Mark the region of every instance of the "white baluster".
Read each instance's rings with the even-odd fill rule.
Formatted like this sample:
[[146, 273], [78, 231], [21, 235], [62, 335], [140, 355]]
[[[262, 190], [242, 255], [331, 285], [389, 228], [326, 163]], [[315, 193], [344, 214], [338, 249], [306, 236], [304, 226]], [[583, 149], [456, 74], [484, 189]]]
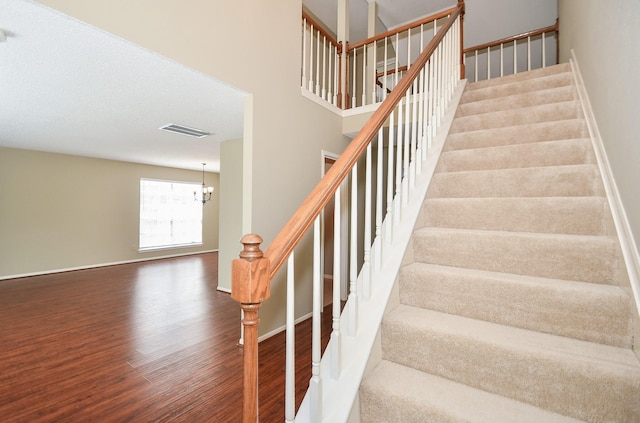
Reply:
[[352, 103], [351, 107], [354, 108], [357, 106], [356, 101], [356, 86], [357, 88], [356, 82], [356, 78], [357, 68], [356, 63], [357, 65], [356, 54], [356, 49], [353, 49], [353, 74], [352, 99]]
[[416, 171], [418, 175], [422, 173], [422, 163], [426, 156], [425, 148], [426, 144], [426, 139], [424, 135], [424, 104], [425, 96], [424, 89], [425, 67], [423, 67], [420, 72], [419, 76], [418, 91], [418, 122], [417, 124], [418, 128], [417, 132], [418, 140], [417, 139], [418, 145]]
[[366, 69], [368, 65], [367, 56], [367, 50], [366, 45], [367, 44], [363, 45], [362, 74], [362, 106], [365, 106], [367, 104], [366, 99]]
[[387, 51], [388, 47], [387, 43], [388, 37], [385, 37], [384, 42], [384, 54], [383, 75], [383, 91], [382, 100], [386, 99], [387, 95], [387, 67], [388, 53]]
[[394, 202], [395, 206], [394, 211], [394, 226], [399, 225], [401, 216], [400, 212], [402, 193], [402, 178], [403, 166], [402, 161], [403, 157], [402, 153], [403, 145], [403, 141], [402, 137], [403, 133], [403, 98], [401, 98], [398, 105], [398, 120], [396, 151], [396, 188]]
[[350, 277], [348, 303], [347, 307], [348, 311], [347, 326], [347, 335], [351, 336], [355, 336], [357, 331], [357, 316], [358, 304], [357, 281], [357, 248], [358, 226], [358, 204], [357, 200], [358, 194], [358, 166], [355, 162], [351, 172], [351, 201], [350, 208], [351, 212], [350, 233], [350, 241], [349, 254], [350, 260], [349, 269]]
[[364, 247], [362, 273], [362, 280], [363, 298], [368, 299], [370, 298], [370, 277], [371, 243], [372, 205], [372, 156], [372, 141], [367, 147], [365, 161], [365, 187], [364, 220]]
[[335, 57], [334, 53], [332, 53], [334, 47], [332, 43], [329, 43], [328, 52], [328, 63], [327, 94], [327, 101], [333, 105], [333, 72]]
[[306, 67], [307, 57], [306, 34], [306, 27], [307, 27], [306, 23], [307, 21], [305, 17], [303, 20], [303, 26], [302, 30], [303, 34], [302, 47], [302, 74], [301, 87], [305, 88], [306, 86]]
[[317, 57], [316, 58], [316, 85], [315, 94], [319, 96], [321, 95], [320, 88], [320, 41], [321, 33], [319, 29], [318, 28], [317, 36], [316, 41], [317, 39], [316, 53]]
[[327, 38], [323, 36], [323, 57], [322, 64], [323, 62], [322, 69], [322, 96], [323, 100], [327, 99], [326, 95], [327, 93], [326, 85], [326, 81], [327, 49], [327, 44], [326, 46]]
[[504, 75], [504, 53], [503, 55], [504, 49], [504, 43], [501, 43], [500, 46], [500, 76], [503, 77]]
[[487, 49], [487, 79], [490, 80], [491, 78], [491, 64], [490, 55], [491, 51], [489, 46]]
[[410, 155], [411, 151], [410, 149], [411, 135], [410, 130], [411, 126], [410, 115], [411, 101], [410, 103], [411, 95], [411, 90], [409, 87], [405, 94], [405, 116], [404, 139], [403, 173], [402, 190], [402, 198], [403, 212], [408, 203], [409, 197], [408, 192], [409, 188], [410, 174], [409, 166], [410, 162]]
[[474, 82], [477, 82], [478, 80], [478, 50], [475, 50], [475, 77]]
[[542, 33], [542, 66], [543, 68], [546, 67], [546, 52], [545, 37], [545, 33]]
[[527, 38], [527, 55], [528, 53], [527, 62], [527, 70], [530, 71], [531, 69], [531, 38], [529, 35]]
[[312, 326], [312, 375], [309, 384], [310, 416], [313, 423], [319, 423], [322, 419], [322, 381], [320, 372], [321, 356], [321, 324], [322, 302], [322, 289], [323, 279], [321, 261], [321, 232], [320, 217], [318, 216], [314, 222], [313, 255], [313, 291]]
[[308, 87], [308, 91], [313, 92], [313, 38], [314, 30], [313, 23], [310, 27], [309, 51], [309, 72]]
[[393, 221], [395, 220], [393, 217], [393, 204], [394, 182], [394, 151], [395, 129], [395, 111], [390, 112], [389, 125], [389, 131], [387, 152], [388, 156], [387, 177], [386, 214], [385, 218], [386, 224], [385, 238], [387, 243], [391, 243], [393, 236]]
[[419, 85], [419, 79], [415, 78], [413, 83], [412, 108], [411, 133], [411, 155], [410, 170], [409, 174], [410, 178], [409, 183], [409, 189], [411, 190], [415, 187], [415, 183], [417, 170], [417, 163], [421, 160], [417, 159], [418, 147], [418, 139], [417, 130], [419, 125], [418, 122], [418, 116], [417, 112], [419, 107], [418, 103], [419, 95], [418, 91]]
[[382, 216], [383, 208], [383, 173], [384, 137], [384, 128], [379, 129], [378, 139], [376, 179], [376, 220], [375, 239], [374, 244], [377, 248], [373, 251], [373, 255], [375, 263], [375, 268], [377, 271], [381, 270], [382, 238], [381, 240], [382, 233], [383, 215]]
[[295, 327], [294, 306], [295, 302], [294, 289], [295, 278], [294, 277], [294, 253], [292, 252], [288, 259], [287, 272], [287, 285], [286, 294], [287, 298], [286, 317], [286, 362], [285, 385], [285, 422], [294, 422], [295, 416]]
[[377, 96], [376, 98], [377, 86], [376, 82], [377, 80], [377, 41], [374, 41], [373, 46], [373, 60], [371, 65], [373, 77], [372, 79], [371, 98], [371, 104], [377, 103]]
[[334, 197], [334, 234], [333, 293], [332, 316], [332, 332], [330, 337], [331, 351], [331, 356], [330, 371], [332, 379], [338, 379], [341, 371], [341, 341], [340, 322], [341, 300], [340, 291], [341, 293], [341, 226], [341, 187], [338, 187]]
[[516, 74], [518, 73], [517, 62], [517, 41], [515, 40], [513, 41], [514, 45], [513, 59], [514, 67], [514, 72], [512, 73]]

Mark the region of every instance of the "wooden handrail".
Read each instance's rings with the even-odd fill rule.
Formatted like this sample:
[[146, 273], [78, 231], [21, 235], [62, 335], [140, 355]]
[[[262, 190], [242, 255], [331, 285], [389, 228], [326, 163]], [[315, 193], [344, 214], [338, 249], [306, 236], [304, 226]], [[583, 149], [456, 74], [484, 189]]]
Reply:
[[493, 41], [475, 46], [469, 47], [463, 50], [463, 54], [477, 50], [481, 50], [493, 47], [499, 46], [499, 45], [531, 37], [545, 33], [558, 31], [558, 20], [554, 25], [530, 31], [498, 40]]
[[330, 34], [325, 30], [323, 26], [316, 21], [316, 20], [303, 10], [302, 13], [302, 18], [306, 20], [309, 24], [315, 26], [313, 27], [332, 44], [336, 47], [338, 53], [342, 53], [342, 43], [340, 43]]
[[347, 51], [348, 53], [352, 50], [385, 38], [419, 26], [448, 16], [455, 12], [460, 6], [459, 5], [426, 17], [380, 34], [355, 43], [348, 46]]
[[239, 258], [232, 261], [232, 298], [240, 303], [244, 316], [242, 322], [244, 330], [243, 367], [243, 423], [255, 423], [258, 419], [258, 343], [257, 339], [260, 305], [270, 294], [270, 282], [291, 254], [296, 246], [343, 182], [389, 116], [403, 98], [460, 14], [463, 9], [459, 4], [451, 10], [450, 16], [414, 63], [333, 165], [278, 234], [263, 254], [260, 248], [262, 237], [253, 234], [245, 235], [241, 241], [244, 247]]
[[460, 13], [460, 8], [455, 7], [451, 9], [451, 16], [430, 42], [398, 84], [381, 104], [369, 120], [310, 194], [265, 251], [265, 255], [270, 261], [269, 279], [273, 278], [315, 219], [324, 208], [357, 161], [411, 85], [448, 30]]

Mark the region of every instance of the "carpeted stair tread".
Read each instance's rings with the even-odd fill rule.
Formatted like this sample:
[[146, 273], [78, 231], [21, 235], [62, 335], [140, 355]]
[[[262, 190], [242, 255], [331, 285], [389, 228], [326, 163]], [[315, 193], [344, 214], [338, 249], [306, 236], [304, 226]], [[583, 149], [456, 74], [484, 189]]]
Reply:
[[552, 166], [595, 163], [595, 159], [589, 138], [563, 140], [501, 146], [449, 151], [442, 153], [436, 171], [441, 172], [472, 170], [502, 169], [507, 168]]
[[632, 350], [567, 338], [404, 305], [397, 305], [385, 318], [382, 325], [382, 358], [415, 369], [562, 414], [589, 421], [640, 422], [640, 365]]
[[421, 222], [422, 226], [465, 229], [498, 230], [520, 232], [529, 232], [586, 235], [606, 235], [607, 204], [605, 197], [551, 197], [457, 198], [430, 198], [424, 202]]
[[584, 120], [580, 118], [575, 119], [557, 120], [549, 122], [544, 122], [521, 125], [516, 125], [504, 126], [499, 128], [485, 129], [449, 134], [443, 151], [445, 151], [506, 145], [581, 138], [588, 137], [588, 130]]
[[603, 189], [599, 179], [599, 174], [596, 166], [591, 164], [579, 165], [505, 169], [497, 169], [451, 172], [441, 172], [434, 175], [426, 198], [447, 197], [453, 198], [472, 197], [512, 197], [603, 196]]
[[472, 422], [481, 423], [541, 423], [576, 423], [580, 421], [537, 408], [525, 403], [516, 401], [435, 376], [427, 374], [399, 364], [384, 360], [364, 379], [360, 393], [362, 423], [421, 423], [428, 422], [437, 423], [441, 422], [454, 423]]
[[559, 73], [557, 74], [526, 79], [519, 81], [518, 80], [504, 81], [495, 80], [488, 86], [478, 86], [474, 84], [469, 84], [462, 96], [461, 103], [465, 103], [483, 100], [491, 98], [496, 98], [529, 92], [572, 85], [573, 81], [573, 76], [569, 73]]
[[632, 342], [631, 301], [630, 296], [617, 286], [543, 278], [421, 263], [413, 263], [402, 268], [399, 275], [400, 293], [400, 302], [404, 304], [520, 328], [615, 346], [629, 348]]
[[515, 108], [529, 107], [559, 102], [570, 101], [576, 99], [577, 94], [573, 86], [567, 85], [568, 86], [557, 87], [536, 91], [482, 100], [471, 102], [462, 102], [459, 106], [456, 112], [456, 117], [460, 117], [483, 113], [509, 110]]
[[523, 275], [615, 285], [618, 281], [618, 250], [615, 238], [602, 236], [551, 234], [541, 234], [535, 233], [425, 227], [414, 230], [412, 246], [415, 261], [426, 263], [491, 271], [498, 271]]
[[490, 112], [455, 118], [451, 126], [450, 133], [455, 133], [517, 125], [522, 125], [534, 123], [573, 119], [578, 117], [578, 108], [579, 104], [577, 100], [571, 100], [562, 102], [526, 107], [495, 112]]
[[571, 72], [571, 67], [569, 63], [564, 63], [523, 72], [507, 75], [502, 77], [489, 79], [468, 83], [466, 90], [473, 90], [485, 88], [498, 85], [520, 82], [527, 80], [540, 78], [553, 75], [562, 74], [566, 75], [566, 74]]

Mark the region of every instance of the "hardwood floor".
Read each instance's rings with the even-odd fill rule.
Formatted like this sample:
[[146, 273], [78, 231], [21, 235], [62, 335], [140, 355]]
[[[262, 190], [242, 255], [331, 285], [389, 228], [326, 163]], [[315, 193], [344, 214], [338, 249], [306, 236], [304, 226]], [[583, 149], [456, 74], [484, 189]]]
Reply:
[[[240, 330], [240, 307], [227, 294], [217, 291], [217, 253], [206, 254], [11, 280], [0, 281], [0, 422], [237, 422], [241, 421], [242, 365], [242, 349], [237, 346]], [[260, 421], [265, 422], [284, 422], [284, 332], [260, 343]], [[310, 319], [296, 327], [297, 378], [297, 404], [301, 402], [310, 377]], [[326, 346], [330, 329], [330, 313], [324, 312], [323, 337]]]

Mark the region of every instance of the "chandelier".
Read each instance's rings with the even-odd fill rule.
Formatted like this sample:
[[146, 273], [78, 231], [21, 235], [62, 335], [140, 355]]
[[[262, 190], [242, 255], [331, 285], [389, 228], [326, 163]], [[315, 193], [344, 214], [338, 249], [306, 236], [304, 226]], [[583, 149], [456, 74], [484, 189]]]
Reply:
[[205, 175], [204, 168], [206, 164], [207, 163], [202, 163], [203, 167], [202, 174], [202, 187], [201, 198], [198, 198], [197, 191], [194, 191], [194, 201], [201, 201], [203, 205], [207, 202], [211, 200], [214, 189], [212, 186], [206, 187], [204, 179]]

